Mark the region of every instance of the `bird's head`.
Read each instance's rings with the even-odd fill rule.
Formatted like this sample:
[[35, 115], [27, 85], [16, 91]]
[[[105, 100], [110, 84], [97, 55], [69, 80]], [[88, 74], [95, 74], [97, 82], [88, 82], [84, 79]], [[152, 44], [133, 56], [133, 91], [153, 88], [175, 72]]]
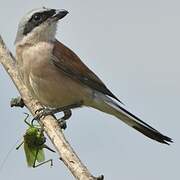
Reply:
[[53, 41], [55, 37], [57, 22], [68, 14], [68, 11], [64, 10], [61, 10], [51, 9], [43, 7], [44, 8], [34, 9], [32, 10], [25, 15], [21, 20], [18, 26], [18, 29], [15, 42], [16, 46], [18, 44], [27, 44], [25, 43], [33, 44], [37, 43], [41, 41]]

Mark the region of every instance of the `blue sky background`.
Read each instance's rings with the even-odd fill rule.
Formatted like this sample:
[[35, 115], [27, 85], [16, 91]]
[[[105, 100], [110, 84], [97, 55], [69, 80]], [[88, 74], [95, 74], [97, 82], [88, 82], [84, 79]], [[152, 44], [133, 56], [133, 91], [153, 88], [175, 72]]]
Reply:
[[[135, 1], [131, 0], [123, 1], [119, 0], [103, 1], [62, 0], [40, 1], [7, 0], [0, 3], [0, 19], [1, 25], [0, 32], [10, 50], [14, 53], [15, 49], [13, 44], [15, 37], [18, 23], [21, 17], [28, 11], [35, 8], [44, 6], [54, 8], [66, 9], [70, 12], [67, 17], [60, 22], [58, 27], [57, 38], [76, 52], [81, 58], [105, 83], [127, 106], [128, 108], [142, 119], [163, 133], [173, 138], [175, 142], [170, 146], [162, 145], [143, 136], [139, 133], [130, 128], [115, 118], [92, 109], [86, 108], [75, 110], [73, 112], [73, 116], [68, 122], [68, 127], [65, 133], [67, 138], [81, 159], [87, 166], [93, 175], [97, 175], [104, 174], [106, 180], [124, 179], [128, 180], [132, 179], [137, 180], [167, 180], [171, 179], [175, 180], [180, 178], [179, 168], [180, 166], [179, 117], [180, 97], [180, 85], [179, 81], [180, 73], [180, 20], [179, 1], [163, 1], [155, 0], [149, 1], [139, 0]], [[21, 139], [27, 126], [23, 123], [24, 116], [23, 112], [29, 112], [25, 109], [11, 109], [9, 105], [10, 99], [18, 95], [17, 90], [2, 67], [0, 65], [0, 87], [1, 91], [0, 96], [1, 129], [0, 134], [1, 147], [0, 154], [0, 165], [8, 152], [17, 141]], [[41, 178], [47, 180], [50, 178], [68, 180], [74, 179], [65, 166], [58, 159], [58, 155], [50, 152], [46, 153], [47, 158], [54, 158], [54, 164], [52, 169], [48, 165], [35, 169], [27, 168], [23, 149], [16, 151], [14, 147], [0, 173], [0, 179], [12, 180], [13, 179], [24, 179], [29, 180]], [[47, 143], [52, 147], [51, 142]]]

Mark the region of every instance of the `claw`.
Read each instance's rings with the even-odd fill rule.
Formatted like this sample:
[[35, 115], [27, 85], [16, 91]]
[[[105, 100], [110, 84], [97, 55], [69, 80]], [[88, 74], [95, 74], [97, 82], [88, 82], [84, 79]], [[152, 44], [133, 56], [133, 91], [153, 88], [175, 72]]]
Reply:
[[62, 112], [64, 112], [64, 116], [60, 119], [64, 120], [68, 120], [72, 115], [72, 111], [69, 109]]
[[42, 107], [44, 108], [40, 108], [35, 111], [35, 115], [36, 114], [44, 110], [46, 108]]
[[48, 115], [53, 115], [53, 113], [51, 109], [47, 108], [41, 108], [37, 110], [36, 109], [35, 114], [37, 114], [32, 120], [31, 122], [32, 126], [35, 120], [38, 121], [43, 117], [47, 116]]
[[67, 127], [66, 121], [62, 119], [60, 119], [59, 118], [58, 123], [60, 127], [60, 128], [65, 130]]
[[69, 108], [68, 110], [65, 110], [63, 111], [64, 115], [62, 118], [58, 119], [59, 127], [60, 125], [61, 129], [64, 129], [64, 131], [67, 127], [66, 120], [67, 120], [72, 116], [72, 112]]

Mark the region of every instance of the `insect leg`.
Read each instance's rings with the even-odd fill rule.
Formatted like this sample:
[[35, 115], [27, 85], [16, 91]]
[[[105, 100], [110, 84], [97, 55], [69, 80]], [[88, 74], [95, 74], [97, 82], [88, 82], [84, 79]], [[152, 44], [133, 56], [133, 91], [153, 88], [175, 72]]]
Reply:
[[33, 168], [35, 168], [39, 165], [36, 165], [37, 156], [38, 156], [39, 149], [37, 149], [36, 152], [33, 164]]
[[53, 164], [53, 160], [51, 159], [48, 160], [43, 162], [38, 164], [39, 165], [33, 165], [33, 168], [35, 168], [47, 163], [50, 162], [50, 165], [52, 168]]
[[20, 142], [20, 146], [19, 144], [16, 148], [17, 151], [24, 143], [24, 140], [21, 144]]

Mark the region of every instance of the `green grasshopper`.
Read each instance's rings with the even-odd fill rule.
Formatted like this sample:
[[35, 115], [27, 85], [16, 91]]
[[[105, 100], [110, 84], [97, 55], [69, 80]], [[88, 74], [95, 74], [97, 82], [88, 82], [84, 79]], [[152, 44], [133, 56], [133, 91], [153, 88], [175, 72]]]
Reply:
[[[25, 114], [27, 115], [24, 121], [28, 126], [29, 126], [24, 135], [24, 139], [22, 143], [16, 148], [18, 150], [24, 143], [24, 148], [27, 164], [29, 167], [33, 167], [34, 168], [42, 165], [48, 162], [50, 162], [51, 166], [53, 166], [53, 161], [54, 160], [50, 159], [46, 161], [45, 160], [44, 148], [45, 148], [53, 152], [56, 152], [50, 148], [45, 144], [46, 140], [45, 135], [44, 137], [43, 129], [36, 125], [33, 125], [33, 123], [30, 124], [27, 120], [29, 116], [29, 114]], [[40, 163], [36, 165], [36, 162]]]

